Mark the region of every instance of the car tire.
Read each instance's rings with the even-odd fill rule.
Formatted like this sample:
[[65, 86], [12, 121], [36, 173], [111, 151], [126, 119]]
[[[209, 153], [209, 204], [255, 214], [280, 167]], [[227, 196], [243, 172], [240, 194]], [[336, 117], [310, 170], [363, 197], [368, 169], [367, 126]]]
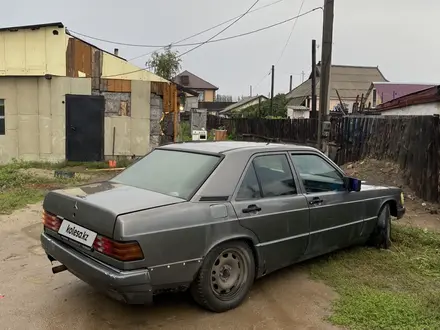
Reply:
[[369, 243], [377, 248], [388, 249], [391, 247], [391, 217], [390, 208], [389, 204], [385, 204], [381, 209], [378, 215], [377, 220], [377, 224], [375, 229], [370, 239]]
[[221, 313], [235, 308], [241, 304], [246, 297], [253, 284], [255, 277], [255, 261], [252, 249], [245, 242], [239, 241], [231, 241], [219, 245], [212, 249], [206, 256], [195, 280], [191, 286], [191, 293], [195, 301], [204, 308], [214, 312]]

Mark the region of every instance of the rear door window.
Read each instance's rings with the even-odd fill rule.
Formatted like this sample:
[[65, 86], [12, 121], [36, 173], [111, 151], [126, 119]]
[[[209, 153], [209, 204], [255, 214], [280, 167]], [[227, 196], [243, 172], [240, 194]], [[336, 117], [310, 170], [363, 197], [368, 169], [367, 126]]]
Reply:
[[262, 193], [262, 197], [275, 197], [298, 194], [295, 183], [286, 155], [264, 155], [254, 158], [253, 163], [257, 176], [261, 185]]

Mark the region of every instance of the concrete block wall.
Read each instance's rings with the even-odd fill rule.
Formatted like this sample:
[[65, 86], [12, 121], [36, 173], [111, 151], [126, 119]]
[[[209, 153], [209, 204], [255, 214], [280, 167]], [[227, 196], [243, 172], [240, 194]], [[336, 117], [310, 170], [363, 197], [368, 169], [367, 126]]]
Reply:
[[31, 161], [45, 160], [50, 161], [60, 161], [65, 159], [65, 94], [75, 94], [90, 95], [91, 87], [91, 80], [87, 78], [52, 77], [52, 79], [47, 79], [43, 77], [0, 77], [0, 99], [5, 99], [5, 122], [6, 130], [5, 135], [0, 136], [0, 163], [6, 163], [16, 159]]
[[207, 110], [205, 109], [197, 109], [199, 110], [195, 110], [191, 111], [191, 131], [196, 130], [207, 129], [206, 124], [207, 126]]
[[[107, 114], [105, 118], [105, 130], [104, 153], [106, 157], [112, 156], [113, 152], [113, 131], [115, 128], [115, 147], [114, 154], [117, 156], [144, 156], [150, 149], [150, 96], [151, 84], [147, 81], [132, 81], [131, 85], [130, 104], [130, 116], [122, 116], [112, 113], [107, 108], [107, 104], [120, 104], [120, 101], [126, 96], [120, 95], [125, 93], [102, 93], [106, 100], [106, 110]], [[119, 102], [112, 102], [116, 100]]]
[[162, 116], [163, 112], [163, 101], [161, 97], [155, 94], [151, 94], [151, 103], [150, 126], [150, 150], [160, 145], [160, 139], [161, 129], [160, 120]]

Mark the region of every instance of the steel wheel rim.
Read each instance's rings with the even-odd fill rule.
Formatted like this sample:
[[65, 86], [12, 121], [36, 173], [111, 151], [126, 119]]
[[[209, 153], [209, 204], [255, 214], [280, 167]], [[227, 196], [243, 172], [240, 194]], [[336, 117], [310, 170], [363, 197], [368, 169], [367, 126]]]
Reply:
[[227, 249], [218, 255], [211, 269], [211, 288], [213, 293], [221, 300], [228, 300], [235, 296], [241, 289], [246, 281], [249, 270], [244, 253], [238, 249]]

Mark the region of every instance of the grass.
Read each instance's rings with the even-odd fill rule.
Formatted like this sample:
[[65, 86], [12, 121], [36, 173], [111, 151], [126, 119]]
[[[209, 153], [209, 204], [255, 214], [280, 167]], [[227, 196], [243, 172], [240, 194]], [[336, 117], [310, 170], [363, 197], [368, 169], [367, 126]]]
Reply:
[[336, 289], [341, 297], [334, 303], [333, 311], [330, 321], [335, 324], [356, 330], [391, 329], [440, 329], [440, 234], [394, 224], [393, 229], [393, 246], [391, 250], [379, 250], [372, 248], [361, 247], [333, 254], [310, 265], [312, 277], [323, 281]]
[[[15, 160], [10, 166], [14, 166], [16, 168], [20, 168], [25, 169], [30, 168], [47, 169], [58, 170], [56, 169], [75, 168], [100, 169], [110, 168], [108, 162], [81, 162], [65, 161], [53, 163], [49, 162], [36, 162], [30, 161], [28, 162]], [[129, 166], [132, 162], [132, 160], [125, 158], [117, 159], [117, 167], [125, 167]]]
[[[35, 203], [41, 200], [47, 191], [57, 188], [61, 188], [81, 182], [75, 178], [70, 179], [66, 178], [60, 178], [49, 175], [44, 177], [30, 174], [26, 172], [26, 169], [34, 168], [45, 169], [61, 169], [68, 165], [73, 166], [69, 163], [57, 164], [47, 163], [25, 162], [16, 162], [6, 165], [0, 167], [0, 214], [8, 214], [15, 210], [23, 207], [29, 204]], [[97, 167], [90, 167], [88, 162], [87, 168], [99, 168], [97, 164], [91, 164]]]

